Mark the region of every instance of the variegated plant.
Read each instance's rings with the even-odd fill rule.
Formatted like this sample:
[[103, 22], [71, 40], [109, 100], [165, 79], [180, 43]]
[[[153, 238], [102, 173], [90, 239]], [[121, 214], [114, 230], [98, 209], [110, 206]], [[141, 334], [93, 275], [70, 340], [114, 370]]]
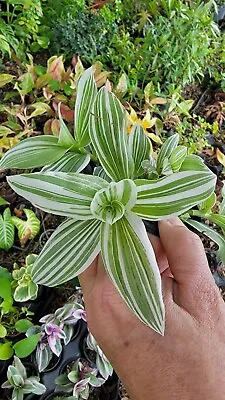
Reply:
[[[87, 153], [91, 147], [100, 164], [93, 175], [47, 170], [38, 173], [10, 176], [7, 181], [16, 192], [29, 200], [37, 207], [51, 213], [67, 217], [66, 221], [61, 224], [51, 237], [35, 262], [32, 272], [32, 278], [36, 283], [51, 286], [56, 286], [75, 277], [85, 270], [100, 252], [107, 272], [112, 281], [127, 304], [140, 320], [159, 333], [164, 334], [164, 308], [161, 290], [161, 280], [154, 252], [147, 235], [142, 219], [153, 221], [165, 219], [173, 215], [180, 215], [209, 197], [215, 189], [215, 177], [198, 156], [186, 156], [186, 152], [181, 149], [176, 150], [179, 136], [175, 135], [166, 142], [156, 164], [155, 180], [145, 179], [143, 161], [149, 159], [151, 146], [143, 130], [139, 125], [135, 125], [130, 135], [127, 136], [127, 119], [125, 110], [116, 97], [104, 87], [97, 93], [92, 109], [88, 101], [93, 103], [93, 92], [86, 90], [86, 83], [79, 86], [84, 85], [86, 110], [85, 111], [81, 101], [77, 111], [80, 123], [76, 125], [75, 134], [79, 131], [80, 143], [89, 146], [84, 149]], [[64, 144], [72, 143], [73, 138], [62, 121], [59, 141]], [[26, 152], [20, 154], [15, 147], [17, 167], [23, 165]], [[2, 161], [2, 167], [8, 167], [12, 156], [6, 154]], [[84, 98], [81, 93], [80, 98]]]

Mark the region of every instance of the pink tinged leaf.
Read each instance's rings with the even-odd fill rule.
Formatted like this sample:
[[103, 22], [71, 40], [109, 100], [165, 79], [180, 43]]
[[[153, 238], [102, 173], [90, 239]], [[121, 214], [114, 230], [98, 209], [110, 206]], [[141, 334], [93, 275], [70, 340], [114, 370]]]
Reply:
[[78, 393], [79, 393], [85, 390], [86, 386], [89, 384], [90, 380], [90, 378], [85, 378], [87, 379], [84, 379], [76, 383], [73, 390], [73, 396], [77, 395], [75, 394]]
[[48, 66], [47, 73], [51, 74], [53, 79], [55, 79], [60, 81], [62, 80], [62, 76], [66, 73], [65, 72], [63, 61], [63, 56], [58, 57], [56, 56], [52, 56], [48, 61]]

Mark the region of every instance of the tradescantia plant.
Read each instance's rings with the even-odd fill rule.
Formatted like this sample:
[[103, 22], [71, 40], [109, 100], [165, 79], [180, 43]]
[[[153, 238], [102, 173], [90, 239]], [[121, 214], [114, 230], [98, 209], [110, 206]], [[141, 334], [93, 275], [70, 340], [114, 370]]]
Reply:
[[[165, 219], [173, 215], [180, 215], [208, 198], [214, 190], [216, 178], [199, 157], [187, 156], [182, 152], [182, 161], [176, 171], [170, 168], [169, 175], [152, 180], [144, 179], [143, 161], [150, 158], [150, 144], [142, 128], [136, 124], [128, 137], [127, 134], [127, 118], [125, 110], [119, 100], [104, 86], [96, 96], [92, 107], [88, 106], [85, 111], [78, 113], [83, 134], [83, 145], [90, 145], [101, 166], [95, 175], [86, 175], [78, 172], [68, 173], [57, 171], [43, 171], [39, 173], [17, 175], [8, 177], [9, 184], [17, 193], [26, 198], [42, 210], [69, 218], [58, 227], [51, 237], [35, 262], [32, 271], [32, 281], [49, 286], [56, 286], [75, 277], [85, 270], [100, 252], [107, 272], [112, 281], [127, 304], [140, 320], [160, 334], [164, 334], [164, 308], [161, 290], [161, 280], [154, 252], [147, 235], [142, 219], [153, 221]], [[168, 142], [158, 164], [163, 166], [163, 159], [167, 154], [168, 162], [164, 165], [171, 164], [171, 153], [177, 146], [178, 137], [174, 135]], [[24, 168], [25, 153], [14, 150], [18, 164]], [[13, 149], [1, 161], [1, 167], [8, 167], [12, 156]], [[66, 139], [69, 131], [61, 123], [61, 140]], [[86, 91], [85, 104], [94, 100]]]

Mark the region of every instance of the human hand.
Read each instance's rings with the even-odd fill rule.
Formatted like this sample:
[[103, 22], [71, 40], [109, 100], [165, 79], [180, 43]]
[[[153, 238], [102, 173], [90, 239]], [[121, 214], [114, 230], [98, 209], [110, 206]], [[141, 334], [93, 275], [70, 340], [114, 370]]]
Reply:
[[111, 362], [114, 368], [126, 387], [132, 400], [220, 400], [224, 399], [225, 384], [223, 376], [225, 369], [225, 309], [223, 301], [211, 275], [203, 247], [200, 239], [186, 228], [178, 218], [174, 218], [169, 221], [163, 221], [159, 223], [160, 239], [150, 236], [162, 276], [163, 294], [166, 312], [166, 328], [164, 337], [159, 335], [141, 322], [128, 308], [107, 276], [100, 255], [80, 277], [84, 295], [89, 327], [104, 352]]

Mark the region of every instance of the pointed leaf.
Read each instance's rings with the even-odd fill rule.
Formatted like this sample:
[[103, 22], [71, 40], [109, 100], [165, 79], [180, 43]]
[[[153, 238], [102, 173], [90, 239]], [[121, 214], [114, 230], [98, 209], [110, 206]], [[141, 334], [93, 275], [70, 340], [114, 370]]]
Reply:
[[0, 249], [9, 250], [12, 246], [14, 242], [14, 238], [15, 230], [12, 220], [11, 213], [9, 208], [8, 208], [4, 211], [3, 215], [4, 216], [0, 215]]
[[92, 67], [88, 68], [82, 75], [78, 83], [77, 88], [77, 94], [75, 106], [74, 121], [74, 131], [76, 140], [80, 147], [84, 147], [89, 144], [90, 140], [88, 129], [90, 114], [91, 109], [94, 101], [97, 94], [97, 87], [94, 78], [93, 71]]
[[60, 107], [61, 107], [61, 102], [58, 107], [58, 111], [60, 123], [60, 130], [58, 144], [64, 147], [69, 148], [75, 144], [75, 141], [69, 130], [64, 122], [62, 118]]
[[6, 153], [0, 161], [0, 168], [14, 168], [29, 169], [43, 166], [54, 162], [58, 160], [66, 153], [67, 149], [59, 145], [58, 144], [58, 138], [53, 136], [49, 136], [39, 136], [23, 140], [17, 145], [8, 151]]
[[43, 173], [24, 174], [8, 177], [8, 181], [11, 187], [19, 194], [30, 201], [35, 206], [43, 210], [54, 214], [73, 217], [77, 219], [93, 219], [93, 216], [90, 210], [91, 201], [97, 191], [108, 186], [108, 183], [99, 177], [90, 176], [78, 173], [48, 172]]
[[80, 172], [89, 164], [90, 160], [90, 156], [88, 153], [87, 155], [79, 153], [71, 152], [69, 151], [64, 155], [56, 162], [52, 164], [46, 166], [42, 168], [42, 172], [51, 171], [72, 172]]
[[9, 202], [7, 202], [1, 195], [0, 197], [0, 206], [9, 204]]
[[117, 98], [110, 92], [106, 88], [102, 88], [98, 93], [92, 112], [90, 122], [90, 137], [96, 153], [101, 164], [104, 168], [106, 172], [113, 180], [118, 181], [124, 179], [133, 177], [133, 161], [128, 151], [126, 127], [127, 119], [126, 112]]
[[142, 218], [149, 220], [158, 220], [165, 219], [172, 215], [179, 215], [208, 198], [214, 190], [216, 181], [216, 176], [209, 171], [188, 171], [175, 173], [169, 176], [162, 178], [157, 181], [137, 180], [135, 182], [137, 186], [138, 194], [137, 202], [132, 211], [138, 214]]
[[144, 170], [142, 166], [142, 162], [147, 159], [149, 159], [151, 151], [152, 150], [151, 143], [147, 137], [141, 125], [137, 124], [135, 124], [129, 136], [128, 140], [128, 144], [130, 152], [132, 155], [134, 163], [134, 175], [137, 177], [143, 174]]
[[187, 148], [184, 146], [179, 146], [175, 149], [174, 149], [170, 157], [169, 162], [174, 173], [175, 172], [179, 172], [179, 171], [184, 160], [187, 155]]
[[159, 333], [164, 334], [164, 307], [162, 299], [161, 286], [161, 280], [159, 271], [153, 249], [147, 235], [143, 222], [133, 213], [127, 213], [127, 215], [112, 225], [106, 223], [102, 223], [101, 234], [101, 247], [103, 260], [108, 274], [121, 295], [127, 304], [138, 317], [143, 322]]
[[100, 232], [100, 221], [95, 220], [89, 221], [76, 221], [71, 219], [66, 221], [57, 228], [41, 252], [32, 269], [32, 278], [36, 283], [51, 286], [55, 286], [72, 279], [85, 270], [98, 254], [100, 250], [99, 238]]
[[185, 222], [193, 227], [198, 231], [204, 235], [205, 235], [215, 242], [218, 246], [219, 248], [218, 252], [221, 260], [225, 265], [225, 239], [222, 235], [217, 232], [212, 228], [205, 224], [201, 223], [201, 222], [190, 219], [185, 220]]
[[158, 155], [157, 162], [157, 166], [156, 168], [158, 173], [160, 174], [163, 168], [163, 163], [165, 158], [169, 158], [176, 147], [177, 147], [179, 139], [179, 135], [177, 134], [170, 136], [164, 143], [162, 146]]
[[45, 370], [49, 364], [53, 356], [53, 354], [47, 344], [41, 351], [40, 346], [39, 344], [36, 351], [36, 360], [38, 368], [38, 371], [41, 372]]

